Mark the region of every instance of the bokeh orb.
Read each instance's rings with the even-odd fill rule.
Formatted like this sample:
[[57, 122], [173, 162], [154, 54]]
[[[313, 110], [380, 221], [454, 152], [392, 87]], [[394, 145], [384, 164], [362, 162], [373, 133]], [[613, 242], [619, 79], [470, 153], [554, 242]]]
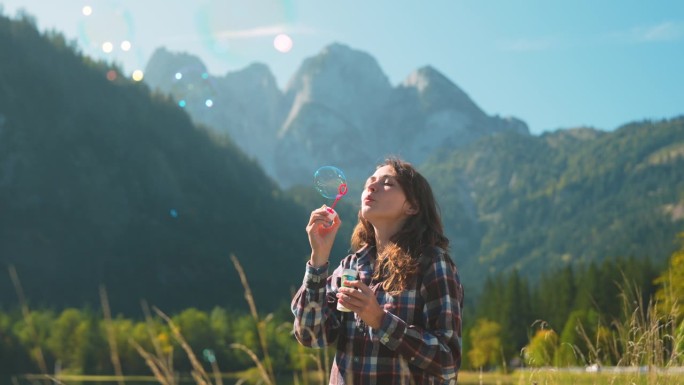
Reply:
[[289, 52], [292, 48], [293, 46], [293, 42], [291, 38], [286, 34], [278, 34], [274, 39], [273, 44], [276, 50], [280, 52], [285, 53]]

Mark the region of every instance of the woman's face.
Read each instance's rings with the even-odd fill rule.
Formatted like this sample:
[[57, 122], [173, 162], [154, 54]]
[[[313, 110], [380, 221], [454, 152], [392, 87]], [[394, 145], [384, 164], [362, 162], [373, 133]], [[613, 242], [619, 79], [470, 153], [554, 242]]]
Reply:
[[407, 202], [405, 194], [396, 179], [396, 173], [392, 166], [386, 165], [377, 169], [374, 174], [367, 179], [361, 198], [361, 213], [363, 217], [373, 225], [377, 225], [381, 222], [389, 222], [402, 221], [412, 213], [411, 205]]

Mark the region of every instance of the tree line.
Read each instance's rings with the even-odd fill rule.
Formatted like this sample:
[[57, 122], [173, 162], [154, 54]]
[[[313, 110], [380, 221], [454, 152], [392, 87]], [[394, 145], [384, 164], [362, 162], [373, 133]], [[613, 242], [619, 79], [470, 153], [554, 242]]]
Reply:
[[[684, 312], [678, 308], [678, 301], [684, 297], [684, 243], [670, 258], [668, 266], [660, 269], [647, 259], [616, 258], [578, 268], [567, 267], [543, 274], [534, 286], [517, 271], [488, 277], [478, 298], [465, 307], [463, 368], [494, 370], [507, 370], [518, 366], [653, 365], [665, 366], [684, 363]], [[105, 317], [99, 309], [30, 310], [26, 307], [0, 310], [0, 374], [34, 373], [42, 371], [81, 374], [114, 373], [113, 350], [125, 375], [151, 373], [140, 351], [153, 352], [166, 358], [177, 372], [188, 372], [193, 369], [188, 354], [180, 347], [184, 341], [210, 371], [213, 362], [225, 373], [253, 369], [254, 363], [247, 350], [259, 357], [265, 357], [276, 375], [316, 368], [316, 362], [291, 336], [292, 314], [284, 303], [279, 309], [258, 320], [253, 314], [217, 307], [207, 311], [190, 307], [165, 320], [146, 311], [144, 318]], [[174, 327], [182, 336], [182, 341], [174, 336]], [[260, 342], [260, 331], [266, 338]]]

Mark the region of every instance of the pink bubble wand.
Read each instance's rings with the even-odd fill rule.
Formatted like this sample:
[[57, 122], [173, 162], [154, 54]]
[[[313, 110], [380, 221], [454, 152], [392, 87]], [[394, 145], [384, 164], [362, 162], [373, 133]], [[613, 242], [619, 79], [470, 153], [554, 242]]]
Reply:
[[346, 195], [348, 190], [347, 185], [346, 183], [341, 183], [338, 189], [338, 193], [336, 196], [334, 201], [331, 206], [326, 208], [326, 211], [332, 216], [331, 219], [331, 226], [334, 221], [335, 216], [337, 215], [334, 209], [336, 205], [344, 195]]

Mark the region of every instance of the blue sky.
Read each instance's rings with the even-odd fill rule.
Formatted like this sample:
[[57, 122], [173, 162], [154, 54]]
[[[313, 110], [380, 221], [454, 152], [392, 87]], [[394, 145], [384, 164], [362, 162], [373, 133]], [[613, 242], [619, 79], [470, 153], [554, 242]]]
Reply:
[[[283, 89], [304, 58], [315, 55], [329, 43], [338, 42], [366, 52], [375, 57], [393, 85], [399, 84], [412, 70], [430, 64], [460, 86], [487, 114], [517, 117], [527, 122], [534, 133], [583, 125], [609, 130], [631, 121], [668, 118], [684, 114], [684, 1], [588, 0], [563, 1], [521, 0], [422, 1], [386, 0], [189, 0], [185, 1], [165, 0], [0, 0], [5, 15], [12, 16], [21, 8], [36, 18], [39, 28], [57, 30], [76, 42], [85, 54], [120, 63], [129, 74], [143, 68], [155, 48], [163, 46], [172, 51], [183, 51], [199, 56], [207, 65], [210, 73], [217, 76], [243, 68], [254, 61], [268, 64]], [[274, 48], [274, 37], [283, 32], [293, 40], [292, 50], [283, 54]], [[114, 42], [113, 52], [104, 54], [101, 45], [106, 39]], [[130, 40], [131, 48], [123, 52], [118, 41]], [[85, 5], [94, 10], [88, 17], [83, 14]]]

